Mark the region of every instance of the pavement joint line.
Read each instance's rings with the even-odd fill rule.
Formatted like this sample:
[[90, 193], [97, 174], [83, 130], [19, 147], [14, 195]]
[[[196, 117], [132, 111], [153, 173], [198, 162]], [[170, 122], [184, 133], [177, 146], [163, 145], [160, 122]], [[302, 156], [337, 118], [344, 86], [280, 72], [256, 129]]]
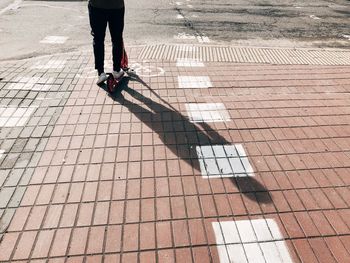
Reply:
[[[138, 178], [127, 178], [123, 179], [124, 181], [127, 180], [127, 182], [132, 182], [133, 179], [142, 181], [142, 179], [153, 179], [155, 183], [157, 181], [154, 179], [159, 177], [153, 176], [155, 177], [147, 178], [142, 177]], [[345, 208], [332, 209], [330, 208], [328, 209], [319, 209], [319, 211], [341, 211], [345, 210]], [[347, 186], [343, 186], [335, 187], [330, 186], [329, 188], [325, 187], [323, 188], [332, 189], [347, 189]], [[176, 221], [172, 218], [174, 213], [171, 209], [169, 217], [172, 217], [166, 222], [169, 222]], [[212, 193], [207, 195], [214, 196], [212, 197], [219, 195], [213, 191], [214, 187], [210, 186]], [[264, 216], [268, 213], [263, 212], [263, 209], [261, 207], [264, 207], [262, 203], [260, 207], [260, 204], [257, 205], [261, 208], [261, 212], [260, 213]], [[90, 202], [96, 206], [97, 203], [100, 203], [100, 201], [96, 199], [93, 201]], [[310, 209], [305, 209], [301, 211], [298, 210], [297, 212], [303, 212], [314, 211]], [[193, 219], [188, 217], [187, 215], [183, 218], [182, 219], [187, 221]], [[258, 195], [259, 191], [250, 191], [250, 193]], [[279, 213], [275, 207], [275, 211], [274, 215], [282, 214], [280, 211]], [[218, 212], [219, 210], [216, 204], [213, 205], [215, 205], [215, 209], [213, 210], [217, 210], [216, 214], [220, 214]], [[130, 221], [130, 225], [131, 224], [137, 225], [135, 224], [141, 224], [144, 222], [136, 222], [132, 223]], [[90, 226], [87, 226], [90, 230], [97, 225], [88, 225]], [[338, 203], [329, 201], [331, 204], [331, 206], [335, 206], [337, 205], [334, 205]], [[246, 209], [247, 213], [244, 214], [248, 216], [250, 216], [250, 213], [248, 209]], [[102, 226], [106, 227], [110, 225], [108, 224], [100, 224], [102, 225], [98, 225], [97, 226]], [[183, 178], [182, 172], [180, 170], [179, 178]], [[91, 161], [92, 155], [91, 155], [89, 160], [90, 160], [88, 164], [85, 165], [91, 165]], [[72, 164], [72, 167], [73, 165], [75, 170], [78, 165], [79, 164]], [[67, 199], [66, 197], [66, 201], [64, 201], [63, 206], [68, 204]], [[180, 160], [183, 158], [179, 158], [175, 159], [169, 159], [170, 161], [175, 160]], [[311, 189], [313, 188], [311, 187], [304, 186], [307, 188], [305, 188], [306, 190]], [[70, 184], [69, 188], [73, 183], [74, 185], [73, 181], [68, 182], [68, 184]], [[52, 184], [56, 185], [54, 186], [60, 185], [59, 182], [57, 182]], [[102, 179], [101, 177], [101, 180], [95, 181], [99, 183], [104, 181]], [[47, 184], [40, 184], [43, 185], [39, 188], [42, 189], [43, 189], [44, 185], [49, 185]], [[197, 195], [192, 195], [197, 197], [197, 200], [201, 195], [195, 194]], [[245, 192], [241, 193], [242, 192], [238, 192], [237, 194], [244, 195]], [[100, 148], [98, 147], [91, 147], [92, 148], [91, 150]], [[222, 194], [227, 195], [229, 195], [230, 194], [226, 192], [226, 188], [225, 190], [225, 193]], [[155, 196], [151, 199], [156, 200], [156, 197], [157, 199], [156, 193]], [[136, 161], [134, 162], [143, 163], [143, 162], [141, 159], [140, 161]], [[51, 203], [46, 206], [48, 207], [54, 205]], [[203, 218], [201, 217], [196, 218], [202, 220], [201, 222], [203, 222]], [[74, 135], [67, 135], [67, 137], [74, 137]], [[315, 138], [321, 141], [324, 139], [322, 138]], [[89, 180], [88, 182], [84, 182], [84, 188], [86, 184], [90, 182]], [[233, 215], [225, 217], [228, 219], [230, 216], [231, 218], [235, 215]], [[264, 191], [261, 193], [268, 194], [267, 191]], [[344, 199], [343, 196], [343, 195], [338, 194], [340, 197]], [[222, 216], [218, 216], [216, 217], [220, 219], [219, 220], [223, 217]], [[159, 221], [155, 219], [155, 220], [151, 222], [159, 222]], [[179, 246], [173, 245], [171, 246], [176, 248]], [[208, 247], [211, 245], [205, 245], [202, 247]], [[103, 124], [103, 122], [102, 122], [100, 122], [96, 125]], [[253, 217], [258, 214], [252, 213], [253, 215], [252, 214]], [[261, 178], [263, 182], [264, 177], [262, 175]], [[198, 193], [198, 185], [194, 186], [196, 187]], [[133, 200], [131, 199], [124, 199], [126, 203], [127, 201], [125, 200]], [[75, 103], [75, 101], [79, 101], [79, 99], [75, 100], [72, 102]], [[183, 198], [188, 195], [181, 195], [179, 197], [185, 196]], [[106, 253], [95, 253], [98, 254], [108, 254]], [[129, 124], [131, 123], [135, 123], [136, 122], [130, 121]], [[96, 134], [94, 136], [98, 137], [100, 135]], [[131, 162], [127, 165], [132, 165], [133, 163]], [[333, 171], [334, 171], [333, 167], [329, 169]], [[169, 198], [170, 198], [174, 197], [172, 195], [170, 196], [169, 194]], [[141, 198], [137, 200], [142, 200], [146, 198]], [[61, 222], [62, 216], [62, 215], [61, 213], [60, 220]], [[58, 231], [59, 228], [57, 227], [58, 228], [53, 231]], [[143, 146], [143, 142], [141, 142], [141, 147]], [[294, 126], [290, 127], [286, 127], [289, 128], [294, 128]], [[340, 176], [339, 175], [339, 180], [342, 180]], [[296, 187], [291, 190], [295, 191]], [[342, 193], [345, 191], [340, 191], [338, 192]], [[52, 194], [51, 199], [55, 196], [53, 195]], [[344, 235], [348, 236], [348, 233], [344, 234]], [[143, 250], [139, 248], [137, 251]], [[58, 150], [59, 149], [55, 149], [56, 153]], [[111, 106], [108, 104], [103, 104], [109, 106]], [[225, 131], [228, 129], [221, 129]], [[273, 141], [280, 141], [277, 139]], [[155, 164], [155, 162], [153, 162], [153, 167]], [[140, 235], [140, 228], [138, 234]], [[123, 251], [124, 253], [130, 251]], [[169, 177], [162, 177], [165, 178], [171, 178]], [[283, 97], [286, 94], [282, 94]], [[72, 105], [73, 109], [75, 105]], [[95, 105], [89, 105], [92, 107]], [[73, 125], [75, 129], [76, 125]], [[340, 127], [344, 126], [342, 125], [338, 126]], [[143, 134], [141, 131], [139, 134]], [[64, 136], [58, 136], [61, 138]], [[312, 156], [312, 153], [308, 153], [306, 154], [311, 154]], [[56, 166], [60, 166], [61, 168], [61, 164]], [[293, 171], [296, 171], [296, 169], [293, 169]], [[279, 191], [281, 192], [285, 191], [283, 190]], [[276, 205], [272, 204], [273, 207]], [[141, 157], [142, 155], [144, 153], [141, 153]], [[310, 170], [308, 169], [304, 168], [306, 169], [304, 170]], [[244, 206], [246, 207], [247, 205], [245, 204]], [[294, 213], [296, 211], [293, 211], [293, 215]], [[41, 228], [40, 228], [40, 230], [44, 230]], [[173, 244], [175, 244], [173, 239]], [[122, 117], [122, 114], [119, 116]], [[135, 147], [138, 147], [136, 144]], [[323, 168], [322, 169], [320, 168], [319, 170], [322, 170]], [[35, 205], [31, 206], [34, 207], [35, 207]], [[78, 107], [80, 106], [82, 105], [78, 105]], [[254, 110], [256, 109], [252, 109], [250, 110]], [[277, 127], [278, 129], [281, 127]], [[120, 132], [117, 134], [121, 134]], [[263, 171], [260, 173], [264, 173]], [[343, 199], [343, 203], [345, 202]], [[170, 202], [170, 206], [172, 205]], [[200, 214], [204, 214], [203, 212]], [[242, 219], [243, 217], [244, 215], [242, 215]], [[334, 236], [338, 236], [340, 235], [336, 235]], [[61, 169], [60, 174], [62, 171]], [[322, 187], [319, 188], [323, 189]], [[140, 210], [139, 213], [141, 214]], [[82, 104], [84, 103], [82, 102], [81, 102]], [[154, 132], [151, 133], [154, 134]], [[94, 141], [96, 139], [95, 137]], [[154, 144], [153, 147], [155, 147]], [[90, 150], [90, 149], [91, 148], [87, 149]], [[300, 178], [299, 178], [299, 179], [303, 180]], [[165, 199], [167, 197], [166, 195]], [[314, 197], [313, 197], [314, 199], [316, 198]], [[187, 207], [184, 208], [187, 209]], [[46, 213], [48, 211], [47, 209]], [[178, 219], [181, 220], [181, 218]], [[317, 236], [314, 237], [317, 238]], [[155, 248], [156, 250], [158, 249], [156, 248]], [[241, 118], [244, 119], [246, 118]], [[119, 128], [120, 130], [120, 125]], [[132, 147], [134, 146], [129, 146]], [[343, 147], [338, 147], [341, 148]], [[343, 152], [345, 151], [340, 151]], [[325, 152], [320, 152], [323, 153]], [[285, 154], [288, 155], [290, 154]], [[343, 168], [345, 167], [340, 167]], [[113, 182], [115, 181], [114, 179]], [[66, 182], [61, 182], [64, 183]], [[279, 190], [274, 190], [277, 191]], [[326, 191], [329, 192], [331, 191]], [[80, 203], [79, 201], [78, 204]], [[141, 204], [140, 207], [141, 209]], [[28, 220], [27, 223], [28, 225]], [[129, 224], [129, 223], [125, 223], [128, 224]], [[193, 246], [188, 246], [191, 247]], [[339, 213], [340, 216], [340, 212]]]
[[[261, 190], [240, 190], [234, 191], [224, 192], [222, 193], [233, 194], [257, 193], [264, 193], [277, 192], [290, 191], [294, 190], [295, 191], [313, 189], [333, 189], [348, 188], [350, 185], [348, 184], [341, 184], [343, 185], [325, 186], [300, 187], [294, 188], [289, 188], [287, 187], [279, 189]], [[90, 180], [92, 181], [87, 181], [59, 182], [37, 183], [30, 183], [23, 185], [19, 186], [25, 186], [29, 187], [30, 186], [53, 185], [75, 184], [88, 183], [95, 183], [99, 181], [94, 180]], [[155, 195], [154, 197], [126, 198], [128, 199], [112, 199], [113, 201], [120, 200], [126, 200], [124, 201], [131, 200], [152, 199], [157, 197], [161, 198], [162, 197], [180, 197], [184, 195], [179, 195], [157, 196]], [[120, 182], [133, 181], [138, 181], [136, 180], [142, 181], [142, 179], [133, 179], [104, 180], [99, 180], [102, 182], [115, 182], [122, 181]], [[197, 195], [200, 196], [210, 195], [213, 193], [205, 194], [201, 194]], [[197, 196], [196, 194], [188, 194], [184, 196]], [[181, 178], [184, 176], [173, 176], [173, 178]], [[159, 177], [159, 179], [165, 179], [168, 177]], [[156, 178], [150, 177], [145, 178], [147, 179], [154, 179]], [[30, 205], [25, 205], [22, 207], [28, 206], [32, 206]], [[188, 175], [184, 177], [191, 177]], [[221, 178], [223, 180], [227, 178]]]
[[[143, 252], [154, 252], [155, 250], [160, 251], [167, 251], [170, 249], [180, 249], [205, 248], [215, 247], [218, 245], [210, 243], [208, 244], [201, 244], [179, 245], [174, 246], [176, 245], [155, 248], [147, 249], [132, 250], [112, 252], [103, 252], [97, 253], [95, 252], [87, 254], [79, 254], [58, 256], [42, 257], [35, 257], [31, 258], [32, 262], [33, 260], [50, 259], [64, 259], [69, 258], [84, 257], [92, 256], [115, 255], [120, 255]], [[308, 240], [308, 238], [301, 238], [297, 237], [295, 238], [285, 238], [284, 241], [303, 240]], [[342, 236], [344, 235], [336, 235], [332, 236], [310, 237], [310, 239], [323, 239], [323, 237], [327, 238], [331, 237]], [[11, 260], [11, 262], [23, 262], [23, 260], [17, 259], [15, 260]], [[106, 225], [106, 229], [108, 226], [110, 225]]]
[[[262, 216], [266, 218], [266, 217], [281, 214], [292, 214], [304, 212], [309, 212], [304, 210], [303, 211], [287, 212], [272, 213], [256, 214], [234, 215], [227, 215], [207, 217], [180, 218], [168, 219], [164, 220], [146, 221], [132, 222], [124, 223], [126, 225], [141, 225], [146, 223], [150, 223], [165, 222], [163, 223], [178, 221], [189, 221], [201, 219], [202, 220], [218, 220], [218, 222], [223, 222], [221, 221], [234, 218], [241, 218]], [[11, 231], [9, 230], [5, 233], [14, 233], [37, 232], [45, 230], [55, 230], [53, 231], [68, 229], [74, 229], [89, 228], [105, 226], [105, 227], [114, 226], [120, 226], [124, 224], [122, 223], [107, 223], [105, 224], [87, 225], [63, 227], [46, 228], [22, 230]], [[301, 237], [284, 237], [278, 240], [289, 240], [304, 239], [302, 240], [321, 238], [333, 237], [337, 236], [342, 237], [350, 237], [350, 234], [335, 233], [337, 234], [310, 235]], [[324, 211], [335, 211], [331, 210], [323, 209], [325, 210], [313, 210], [310, 212]], [[204, 246], [213, 245], [217, 245], [214, 243], [209, 243]], [[272, 241], [260, 241], [268, 243]], [[246, 242], [249, 243], [257, 243], [255, 242]], [[202, 246], [204, 245], [196, 245], [198, 246]], [[183, 247], [188, 247], [187, 245]]]
[[[230, 195], [234, 194], [237, 195], [241, 195], [258, 193], [267, 193], [265, 192], [251, 191], [253, 192], [235, 193], [217, 193], [197, 195], [190, 195], [182, 196], [184, 195], [166, 197], [168, 196], [156, 197], [150, 197], [138, 199], [116, 199], [96, 201], [81, 201], [65, 203], [59, 203], [39, 204], [19, 206], [10, 206], [1, 209], [5, 209], [30, 208], [37, 207], [46, 207], [71, 205], [88, 204], [119, 202], [139, 201], [146, 200], [154, 200], [154, 201], [158, 198], [164, 199], [168, 198], [185, 197], [207, 197], [221, 195]], [[279, 211], [269, 212], [259, 212], [251, 213], [248, 208], [247, 211], [248, 212], [236, 214], [232, 213], [228, 215], [209, 216], [185, 217], [175, 218], [171, 218], [159, 220], [149, 220], [130, 222], [125, 224], [134, 224], [139, 222], [144, 223], [148, 222], [167, 221], [189, 219], [202, 219], [200, 218], [208, 219], [212, 218], [243, 217], [247, 216], [267, 215], [265, 216], [273, 215], [297, 213], [303, 212], [307, 212], [338, 211], [349, 210], [349, 208], [341, 208], [334, 207], [330, 208], [317, 208], [305, 209], [307, 208], [291, 210], [283, 211]], [[14, 230], [12, 231], [6, 231], [9, 232], [17, 232], [20, 230]], [[117, 223], [114, 225], [120, 225], [124, 223]], [[281, 192], [288, 191], [292, 191], [290, 190], [282, 190]], [[309, 190], [307, 189], [299, 189], [302, 190]], [[71, 228], [69, 227], [61, 227], [64, 228]], [[310, 188], [313, 189], [319, 189], [317, 188]], [[278, 192], [276, 191], [270, 191], [273, 192]], [[102, 224], [96, 224], [99, 225], [104, 225]], [[342, 188], [347, 188], [346, 186]]]

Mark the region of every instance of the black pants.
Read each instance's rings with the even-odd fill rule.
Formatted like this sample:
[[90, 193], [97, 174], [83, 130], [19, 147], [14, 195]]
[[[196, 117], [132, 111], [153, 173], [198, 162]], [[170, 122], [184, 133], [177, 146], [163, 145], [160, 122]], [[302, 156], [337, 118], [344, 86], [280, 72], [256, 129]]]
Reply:
[[108, 23], [110, 33], [113, 47], [112, 49], [113, 59], [113, 71], [119, 71], [121, 63], [123, 51], [123, 38], [124, 20], [125, 8], [117, 9], [102, 9], [93, 7], [89, 4], [89, 16], [91, 28], [91, 33], [93, 37], [93, 46], [95, 61], [95, 69], [97, 69], [99, 74], [104, 72], [104, 59], [105, 55], [104, 48], [104, 43], [107, 24]]

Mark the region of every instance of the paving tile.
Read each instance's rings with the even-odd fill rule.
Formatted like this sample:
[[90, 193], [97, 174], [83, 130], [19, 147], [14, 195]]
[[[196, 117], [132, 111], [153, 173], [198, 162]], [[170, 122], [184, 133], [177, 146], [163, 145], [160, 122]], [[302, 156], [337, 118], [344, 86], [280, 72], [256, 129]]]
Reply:
[[[75, 78], [77, 71], [90, 70], [91, 64], [80, 67], [81, 61], [90, 61], [91, 56], [84, 53], [61, 55], [34, 62], [35, 75], [16, 79], [20, 84], [5, 85], [1, 91], [3, 106], [0, 110], [0, 126], [11, 125], [0, 130], [0, 152], [3, 169], [0, 173], [0, 205], [1, 227], [0, 260], [22, 262], [215, 262], [345, 262], [350, 254], [349, 223], [348, 153], [350, 149], [346, 119], [348, 99], [345, 91], [347, 67], [316, 67], [308, 65], [239, 65], [206, 63], [205, 67], [197, 61], [181, 60], [174, 62], [152, 62], [166, 69], [166, 75], [151, 79], [150, 86], [178, 112], [173, 110], [135, 82], [129, 82], [130, 87], [141, 94], [124, 92], [125, 102], [113, 103], [104, 91], [96, 87], [91, 79]], [[7, 70], [10, 78], [14, 80], [17, 66]], [[29, 61], [21, 63], [20, 68], [32, 67], [33, 63]], [[50, 90], [35, 101], [38, 91]], [[317, 82], [317, 89], [309, 88]], [[217, 74], [218, 64], [222, 70]]]
[[37, 233], [36, 231], [31, 231], [29, 232], [24, 232], [21, 236], [13, 257], [13, 259], [28, 259], [34, 244]]
[[9, 226], [8, 230], [13, 231], [18, 231], [23, 230], [25, 224], [29, 216], [31, 209], [30, 207], [21, 207], [17, 208], [13, 218]]
[[126, 251], [134, 251], [139, 249], [139, 225], [137, 224], [126, 224], [128, 225], [124, 225], [123, 234], [123, 242], [122, 240], [123, 246], [123, 250]]
[[153, 223], [143, 223], [145, 224], [140, 224], [140, 249], [143, 250], [150, 249], [154, 249], [156, 248], [155, 233], [155, 224]]
[[49, 251], [54, 234], [55, 231], [53, 230], [45, 230], [39, 232], [38, 236], [34, 249], [33, 248], [32, 258], [43, 258], [48, 256]]
[[[190, 121], [195, 123], [198, 122], [226, 122], [231, 120], [229, 114], [224, 105], [225, 104], [219, 103], [187, 103], [189, 104], [185, 104]], [[226, 156], [221, 156], [224, 157]]]
[[104, 240], [105, 230], [105, 226], [99, 226], [97, 227], [91, 227], [90, 229], [89, 236], [89, 240], [87, 244], [87, 250], [86, 250], [88, 254], [93, 254], [102, 253], [103, 249]]
[[2, 237], [2, 241], [0, 244], [0, 251], [1, 249], [0, 260], [3, 261], [9, 261], [14, 248], [17, 240], [20, 234], [21, 233], [7, 233]]
[[336, 262], [335, 259], [328, 248], [327, 248], [326, 244], [324, 240], [320, 238], [316, 238], [314, 239], [310, 239], [309, 242], [315, 254], [319, 261], [320, 262]]
[[156, 224], [157, 244], [157, 248], [164, 248], [171, 247], [172, 245], [172, 235], [171, 226], [169, 222], [162, 222], [158, 221]]
[[167, 250], [159, 250], [157, 251], [158, 257], [159, 262], [166, 263], [175, 263], [175, 258], [174, 251], [169, 249], [165, 249]]

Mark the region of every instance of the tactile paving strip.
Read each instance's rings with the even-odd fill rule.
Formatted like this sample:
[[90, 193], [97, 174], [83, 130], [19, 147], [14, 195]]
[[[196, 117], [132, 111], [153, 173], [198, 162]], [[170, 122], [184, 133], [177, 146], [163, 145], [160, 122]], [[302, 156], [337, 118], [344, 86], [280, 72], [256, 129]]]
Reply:
[[343, 50], [319, 49], [288, 49], [244, 47], [216, 46], [182, 45], [164, 45], [153, 45], [145, 46], [139, 55], [139, 59], [158, 59], [175, 61], [180, 58], [185, 59], [192, 59], [205, 62], [223, 62], [246, 63], [260, 63], [273, 64], [292, 65], [296, 64], [317, 65], [350, 65], [350, 51]]

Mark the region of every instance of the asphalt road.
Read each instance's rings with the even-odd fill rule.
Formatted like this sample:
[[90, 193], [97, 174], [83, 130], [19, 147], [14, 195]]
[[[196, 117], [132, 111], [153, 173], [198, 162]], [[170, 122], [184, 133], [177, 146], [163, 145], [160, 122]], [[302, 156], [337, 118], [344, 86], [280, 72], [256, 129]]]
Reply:
[[[254, 46], [293, 47], [321, 47], [350, 48], [350, 1], [346, 0], [325, 1], [319, 0], [298, 1], [275, 0], [183, 0], [179, 1], [165, 0], [126, 0], [126, 24], [124, 36], [127, 45], [133, 45], [163, 43], [192, 43]], [[72, 50], [91, 48], [91, 40], [87, 10], [87, 2], [75, 1], [66, 2], [54, 1], [17, 1], [0, 0], [0, 60], [29, 57]], [[46, 36], [62, 36], [68, 38], [64, 44], [54, 44], [40, 43]]]

